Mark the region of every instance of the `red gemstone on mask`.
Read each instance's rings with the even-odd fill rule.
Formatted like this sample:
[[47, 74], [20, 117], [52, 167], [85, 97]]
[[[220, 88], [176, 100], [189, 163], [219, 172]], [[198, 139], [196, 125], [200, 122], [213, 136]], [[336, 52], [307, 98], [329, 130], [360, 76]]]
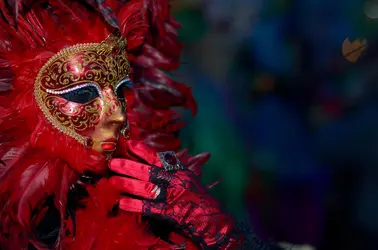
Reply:
[[176, 165], [178, 163], [176, 158], [175, 155], [174, 155], [171, 153], [166, 153], [164, 156], [164, 161], [170, 165]]

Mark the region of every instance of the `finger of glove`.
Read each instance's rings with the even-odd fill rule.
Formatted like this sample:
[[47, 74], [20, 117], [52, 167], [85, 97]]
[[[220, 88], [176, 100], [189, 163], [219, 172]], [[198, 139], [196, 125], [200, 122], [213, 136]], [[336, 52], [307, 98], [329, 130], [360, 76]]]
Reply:
[[126, 178], [127, 177], [114, 176], [109, 179], [109, 183], [117, 189], [118, 191], [134, 195], [143, 198], [150, 199], [154, 199], [158, 190], [158, 188], [156, 185], [149, 182], [134, 179]]
[[156, 151], [148, 146], [142, 142], [129, 140], [127, 143], [127, 146], [128, 148], [131, 152], [147, 162], [151, 165], [162, 167], [162, 164], [159, 158], [156, 153]]
[[140, 180], [148, 181], [150, 177], [150, 171], [155, 167], [138, 162], [126, 159], [117, 158], [113, 159], [109, 162], [109, 168], [113, 171], [120, 174], [128, 176], [133, 177]]
[[131, 212], [139, 213], [143, 213], [143, 209], [144, 205], [143, 203], [144, 201], [128, 197], [122, 197], [120, 200], [119, 204], [119, 208], [124, 211]]

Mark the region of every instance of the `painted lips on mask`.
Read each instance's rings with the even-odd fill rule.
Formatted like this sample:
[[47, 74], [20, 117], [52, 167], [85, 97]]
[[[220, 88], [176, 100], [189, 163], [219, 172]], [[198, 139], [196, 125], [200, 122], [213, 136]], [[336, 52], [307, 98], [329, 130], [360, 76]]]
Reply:
[[110, 152], [114, 151], [116, 148], [117, 143], [117, 139], [111, 138], [110, 137], [109, 139], [102, 141], [100, 146], [103, 151]]

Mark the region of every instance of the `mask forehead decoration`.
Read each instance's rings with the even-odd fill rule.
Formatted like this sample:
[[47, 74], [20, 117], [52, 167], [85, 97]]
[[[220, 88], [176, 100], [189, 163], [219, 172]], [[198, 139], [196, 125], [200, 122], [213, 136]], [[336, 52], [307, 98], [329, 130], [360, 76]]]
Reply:
[[109, 116], [114, 111], [120, 107], [119, 102], [114, 96], [120, 84], [128, 80], [128, 76], [130, 68], [125, 50], [126, 46], [126, 40], [118, 33], [113, 33], [101, 43], [84, 43], [64, 48], [52, 57], [40, 70], [36, 79], [34, 87], [34, 95], [38, 105], [47, 119], [55, 128], [85, 145], [88, 144], [88, 139], [91, 133], [101, 121], [104, 116]]

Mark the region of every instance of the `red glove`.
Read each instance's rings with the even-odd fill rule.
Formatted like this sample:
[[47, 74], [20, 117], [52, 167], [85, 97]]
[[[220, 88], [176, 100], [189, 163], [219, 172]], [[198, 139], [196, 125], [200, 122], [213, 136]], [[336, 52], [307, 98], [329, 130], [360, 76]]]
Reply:
[[146, 216], [158, 216], [171, 222], [173, 221], [182, 232], [189, 237], [203, 249], [235, 249], [235, 246], [239, 244], [239, 238], [231, 235], [234, 228], [234, 222], [231, 216], [221, 212], [218, 202], [210, 196], [199, 182], [191, 171], [185, 169], [174, 172], [167, 172], [162, 166], [157, 156], [152, 158], [149, 154], [150, 161], [155, 164], [145, 164], [125, 159], [113, 159], [110, 163], [110, 169], [115, 172], [129, 177], [114, 176], [109, 179], [110, 183], [121, 192], [128, 193], [141, 198], [137, 199], [125, 196], [121, 197], [119, 207], [125, 211], [141, 213]]

